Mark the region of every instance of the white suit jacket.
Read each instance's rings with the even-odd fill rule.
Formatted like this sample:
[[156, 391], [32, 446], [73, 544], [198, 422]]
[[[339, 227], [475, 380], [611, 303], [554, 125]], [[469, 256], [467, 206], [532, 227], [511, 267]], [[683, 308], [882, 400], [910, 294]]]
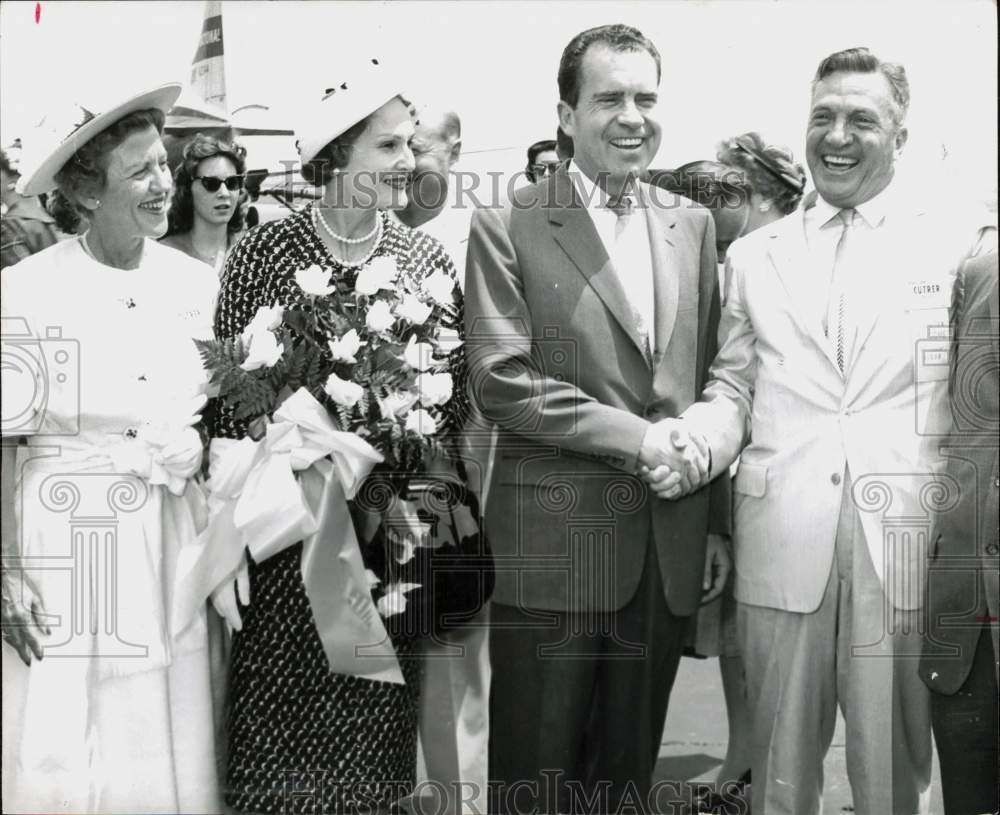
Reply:
[[719, 349], [701, 400], [683, 413], [707, 436], [713, 452], [713, 476], [743, 452], [734, 484], [735, 595], [742, 602], [800, 612], [818, 608], [831, 570], [846, 465], [853, 482], [850, 487], [864, 527], [864, 541], [891, 603], [901, 608], [919, 608], [924, 592], [926, 550], [932, 512], [948, 495], [934, 475], [941, 468], [937, 449], [951, 425], [947, 403], [949, 309], [955, 272], [974, 236], [967, 233], [964, 248], [958, 230], [923, 213], [903, 214], [891, 210], [871, 232], [866, 254], [863, 295], [852, 299], [852, 315], [858, 329], [852, 360], [842, 375], [822, 327], [830, 269], [814, 269], [801, 210], [732, 244], [728, 257], [728, 291], [719, 331]]

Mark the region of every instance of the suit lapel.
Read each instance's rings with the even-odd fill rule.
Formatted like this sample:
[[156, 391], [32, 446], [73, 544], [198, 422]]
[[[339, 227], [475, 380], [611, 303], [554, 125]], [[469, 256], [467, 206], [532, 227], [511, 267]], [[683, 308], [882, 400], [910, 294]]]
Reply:
[[610, 261], [605, 248], [572, 179], [564, 169], [559, 169], [554, 179], [555, 202], [571, 201], [570, 206], [551, 206], [548, 211], [554, 238], [600, 298], [649, 365], [647, 343], [637, 329], [637, 321], [617, 273]]
[[834, 348], [823, 332], [820, 314], [825, 305], [823, 286], [816, 286], [815, 270], [805, 237], [804, 214], [803, 210], [790, 217], [775, 222], [771, 227], [769, 255], [777, 275], [792, 303], [791, 316], [804, 332], [811, 337], [839, 374]]
[[655, 305], [654, 318], [655, 333], [654, 344], [654, 356], [656, 360], [660, 359], [668, 346], [675, 326], [679, 297], [679, 271], [675, 256], [676, 248], [668, 236], [670, 230], [676, 221], [672, 212], [655, 210], [645, 188], [640, 186], [639, 191], [647, 221], [652, 263]]

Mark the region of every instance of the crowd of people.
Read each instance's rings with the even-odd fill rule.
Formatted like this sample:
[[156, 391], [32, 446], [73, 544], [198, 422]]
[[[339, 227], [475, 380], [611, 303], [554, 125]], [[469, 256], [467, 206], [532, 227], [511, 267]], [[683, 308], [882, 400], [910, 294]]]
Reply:
[[687, 802], [689, 812], [821, 813], [824, 760], [841, 710], [854, 811], [867, 815], [928, 813], [934, 731], [946, 815], [998, 811], [998, 293], [996, 225], [945, 217], [898, 193], [894, 167], [906, 144], [909, 82], [904, 69], [857, 47], [826, 56], [811, 80], [804, 166], [753, 130], [722, 140], [714, 158], [651, 170], [661, 139], [659, 50], [638, 29], [614, 24], [581, 32], [562, 51], [555, 137], [528, 147], [525, 185], [473, 212], [448, 190], [463, 145], [457, 112], [426, 107], [375, 59], [357, 64], [318, 93], [296, 131], [301, 176], [319, 192], [315, 202], [282, 218], [247, 227], [246, 152], [237, 142], [198, 133], [171, 169], [161, 134], [181, 85], [155, 87], [99, 113], [80, 109], [74, 127], [29, 165], [10, 149], [3, 156], [4, 465], [3, 470], [4, 810], [12, 812], [485, 813], [673, 812], [655, 776], [669, 700], [682, 656], [718, 657], [730, 735], [716, 784]]

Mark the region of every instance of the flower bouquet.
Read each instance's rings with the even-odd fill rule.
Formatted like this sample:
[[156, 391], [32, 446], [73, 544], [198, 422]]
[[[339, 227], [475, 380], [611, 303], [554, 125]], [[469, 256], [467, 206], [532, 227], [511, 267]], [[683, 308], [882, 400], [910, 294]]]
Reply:
[[[452, 464], [454, 446], [439, 431], [460, 428], [449, 410], [457, 389], [452, 373], [461, 357], [460, 308], [455, 280], [440, 270], [419, 280], [400, 271], [393, 256], [378, 256], [362, 268], [353, 287], [315, 265], [294, 274], [300, 292], [287, 302], [260, 308], [242, 334], [225, 340], [196, 341], [220, 407], [248, 426], [245, 440], [212, 439], [210, 489], [216, 507], [205, 536], [227, 539], [226, 556], [206, 567], [210, 592], [230, 578], [229, 569], [239, 568], [244, 546], [258, 563], [302, 539], [302, 572], [317, 626], [333, 670], [372, 677], [373, 665], [394, 660], [382, 620], [395, 632], [424, 633], [438, 626], [432, 593], [442, 586], [444, 573], [431, 571], [430, 556], [437, 548], [456, 553], [479, 543], [478, 528]], [[408, 595], [420, 588], [420, 602], [409, 608]], [[392, 681], [402, 681], [396, 665]]]

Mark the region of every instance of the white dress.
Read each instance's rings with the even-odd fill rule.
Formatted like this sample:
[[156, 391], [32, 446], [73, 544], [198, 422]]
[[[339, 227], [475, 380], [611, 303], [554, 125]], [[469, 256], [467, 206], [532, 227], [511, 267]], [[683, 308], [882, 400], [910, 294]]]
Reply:
[[28, 435], [28, 446], [20, 448], [17, 511], [25, 566], [41, 592], [52, 625], [43, 660], [25, 668], [9, 645], [3, 646], [3, 808], [4, 812], [187, 813], [219, 811], [209, 662], [204, 615], [178, 637], [170, 636], [170, 610], [174, 566], [179, 548], [192, 542], [205, 511], [200, 486], [185, 477], [195, 471], [201, 454], [190, 415], [199, 409], [189, 398], [204, 384], [204, 374], [192, 337], [209, 338], [218, 279], [210, 267], [147, 239], [140, 269], [125, 271], [100, 264], [84, 252], [79, 240], [64, 241], [3, 271], [4, 361], [4, 436]]

